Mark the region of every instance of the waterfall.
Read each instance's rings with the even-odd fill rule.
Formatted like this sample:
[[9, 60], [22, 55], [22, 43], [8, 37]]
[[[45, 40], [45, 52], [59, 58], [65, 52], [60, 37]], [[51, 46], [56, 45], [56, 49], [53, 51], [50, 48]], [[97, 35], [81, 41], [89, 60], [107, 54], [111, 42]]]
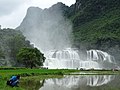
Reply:
[[73, 49], [69, 48], [62, 50], [50, 51], [47, 56], [47, 58], [44, 65], [49, 67], [50, 68], [78, 68], [78, 65], [76, 64], [79, 64], [80, 58], [78, 54], [78, 50]]
[[74, 48], [67, 48], [63, 50], [57, 50], [49, 51], [46, 56], [46, 59], [44, 65], [46, 67], [53, 69], [59, 68], [60, 69], [81, 69], [79, 68], [88, 69], [100, 69], [105, 68], [103, 64], [104, 62], [107, 63], [108, 66], [110, 63], [115, 64], [115, 60], [113, 56], [112, 56], [106, 52], [104, 52], [100, 50], [90, 50], [85, 53], [87, 53], [86, 56], [87, 58], [83, 60], [80, 58], [82, 57], [79, 52], [80, 51]]
[[114, 57], [105, 52], [104, 52], [100, 50], [90, 50], [88, 51], [87, 52], [87, 60], [98, 61], [102, 61], [100, 62], [105, 61], [107, 61], [112, 63], [116, 61], [115, 60]]

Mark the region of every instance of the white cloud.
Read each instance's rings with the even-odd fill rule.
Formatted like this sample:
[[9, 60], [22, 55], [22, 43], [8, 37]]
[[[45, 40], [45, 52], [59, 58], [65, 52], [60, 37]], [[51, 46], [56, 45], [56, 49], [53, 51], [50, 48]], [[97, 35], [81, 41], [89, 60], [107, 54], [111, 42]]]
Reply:
[[39, 7], [42, 8], [42, 9], [51, 7], [52, 5], [57, 3], [58, 2], [62, 2], [69, 6], [70, 6], [70, 5], [75, 3], [75, 0], [0, 0], [0, 26], [1, 24], [4, 29], [4, 27], [7, 28], [16, 28], [22, 21], [25, 16], [26, 12], [28, 8], [28, 7], [33, 6]]
[[5, 15], [10, 14], [22, 4], [25, 3], [25, 0], [0, 0], [0, 16], [1, 16]]
[[23, 3], [22, 7], [23, 8], [19, 7], [15, 10], [9, 14], [7, 15], [1, 16], [0, 19], [0, 26], [1, 24], [4, 29], [4, 27], [7, 28], [16, 28], [22, 21], [25, 16], [28, 6], [24, 4]]

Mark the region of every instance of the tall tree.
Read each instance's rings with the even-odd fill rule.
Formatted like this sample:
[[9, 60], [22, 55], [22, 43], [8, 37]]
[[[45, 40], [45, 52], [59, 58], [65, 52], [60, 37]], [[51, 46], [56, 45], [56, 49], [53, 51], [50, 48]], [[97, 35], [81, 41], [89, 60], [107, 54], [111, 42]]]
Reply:
[[18, 61], [25, 65], [25, 67], [30, 67], [32, 70], [32, 68], [38, 66], [36, 65], [42, 66], [44, 61], [45, 61], [45, 59], [44, 54], [43, 54], [36, 48], [23, 48], [21, 49], [20, 49], [19, 53], [17, 55]]

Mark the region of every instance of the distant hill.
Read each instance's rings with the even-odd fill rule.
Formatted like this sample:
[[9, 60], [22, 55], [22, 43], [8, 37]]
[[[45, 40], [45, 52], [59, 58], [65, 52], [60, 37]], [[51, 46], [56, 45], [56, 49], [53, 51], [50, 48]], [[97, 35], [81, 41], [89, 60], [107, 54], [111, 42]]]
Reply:
[[[61, 3], [58, 3], [47, 9], [42, 10], [42, 9], [35, 7], [31, 7], [29, 8], [25, 17], [23, 21], [19, 27], [16, 28], [20, 30], [24, 33], [28, 33], [29, 35], [26, 36], [30, 36], [30, 35], [29, 31], [38, 29], [42, 29], [45, 30], [46, 28], [52, 30], [56, 29], [56, 27], [60, 27], [64, 26], [64, 28], [58, 30], [61, 31], [65, 28], [65, 30], [69, 29], [65, 27], [67, 22], [67, 21], [71, 22], [73, 26], [72, 29], [72, 33], [70, 37], [69, 37], [71, 41], [72, 45], [72, 47], [76, 47], [80, 49], [99, 49], [105, 51], [106, 51], [111, 54], [114, 55], [117, 60], [120, 61], [120, 1], [118, 0], [76, 0], [76, 3], [72, 5], [69, 7]], [[49, 39], [50, 42], [54, 43], [58, 40], [60, 40], [59, 44], [61, 46], [60, 42], [62, 43], [63, 38], [61, 40], [61, 35], [57, 40], [53, 40]], [[51, 24], [54, 26], [47, 27], [48, 26], [52, 23], [49, 22], [53, 22], [55, 23], [55, 21], [60, 23], [54, 24]], [[43, 23], [46, 23], [46, 27], [43, 27], [45, 28], [42, 28]], [[45, 47], [49, 46], [50, 43], [45, 43], [47, 44]], [[67, 34], [63, 33], [63, 37], [66, 35]], [[58, 18], [62, 16], [64, 16], [64, 18]], [[51, 33], [51, 37], [52, 36], [55, 34]], [[39, 42], [42, 42], [42, 39], [40, 39], [41, 41]], [[66, 26], [69, 27], [70, 29], [70, 26]], [[62, 15], [59, 14], [63, 13], [62, 14]], [[52, 32], [54, 31], [49, 31]]]

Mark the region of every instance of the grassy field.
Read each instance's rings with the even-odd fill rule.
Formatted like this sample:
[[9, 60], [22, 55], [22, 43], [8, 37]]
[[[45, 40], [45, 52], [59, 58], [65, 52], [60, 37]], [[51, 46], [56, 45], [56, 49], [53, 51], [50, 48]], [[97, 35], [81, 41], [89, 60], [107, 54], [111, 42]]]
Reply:
[[80, 70], [76, 70], [62, 69], [57, 70], [59, 69], [21, 69], [11, 68], [13, 69], [8, 69], [4, 70], [6, 69], [0, 70], [0, 78], [4, 78], [9, 77], [13, 75], [19, 75], [23, 77], [28, 76], [32, 76], [45, 75], [62, 75], [67, 74], [73, 72], [79, 71]]
[[[64, 74], [65, 75], [84, 75], [82, 74], [87, 75], [91, 74], [94, 75], [103, 75], [116, 74], [120, 74], [120, 71], [106, 70], [86, 70], [88, 71], [82, 70], [77, 70], [61, 69], [34, 69], [18, 68], [0, 68], [0, 90], [37, 90], [43, 85], [44, 81], [44, 79], [53, 78], [62, 78]], [[19, 87], [17, 87], [11, 88], [13, 87], [6, 86], [6, 81], [10, 79], [9, 78], [13, 75], [20, 75], [21, 77]], [[79, 73], [81, 72], [84, 74]], [[40, 81], [41, 79], [41, 83]], [[31, 86], [32, 84], [32, 88]], [[75, 73], [77, 74], [74, 74]]]
[[[42, 83], [39, 83], [41, 79], [42, 80], [49, 78], [60, 78], [64, 76], [62, 75], [69, 74], [75, 72], [79, 71], [78, 70], [74, 70], [62, 69], [61, 70], [55, 69], [33, 69], [17, 68], [1, 68], [0, 71], [0, 90], [36, 90], [40, 88], [41, 87], [37, 87], [36, 84], [37, 86], [37, 82], [39, 84], [38, 86], [42, 85], [43, 81]], [[10, 79], [9, 78], [13, 75], [19, 75], [21, 76], [20, 83], [20, 87], [16, 87], [12, 88], [13, 87], [6, 86], [6, 81]], [[34, 87], [32, 88], [29, 86], [33, 85], [34, 83], [36, 87]], [[32, 83], [29, 83], [30, 82]]]

